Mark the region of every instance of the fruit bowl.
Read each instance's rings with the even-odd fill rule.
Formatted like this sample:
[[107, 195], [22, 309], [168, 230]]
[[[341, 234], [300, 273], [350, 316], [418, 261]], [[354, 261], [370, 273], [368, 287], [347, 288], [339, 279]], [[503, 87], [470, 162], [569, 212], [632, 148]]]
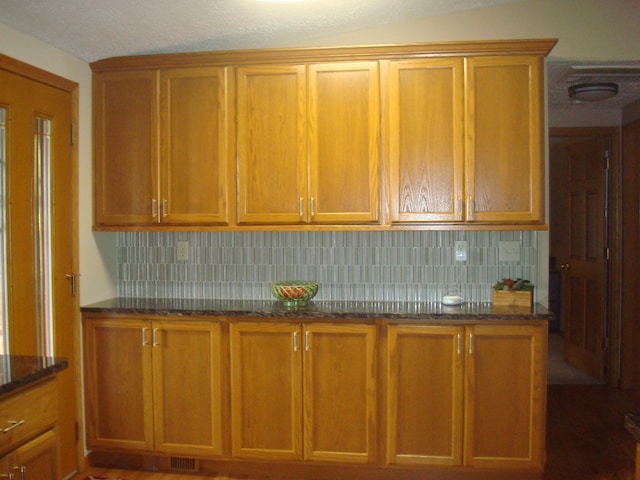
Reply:
[[303, 306], [316, 295], [319, 287], [316, 282], [306, 281], [282, 281], [272, 283], [271, 288], [272, 294], [286, 306]]

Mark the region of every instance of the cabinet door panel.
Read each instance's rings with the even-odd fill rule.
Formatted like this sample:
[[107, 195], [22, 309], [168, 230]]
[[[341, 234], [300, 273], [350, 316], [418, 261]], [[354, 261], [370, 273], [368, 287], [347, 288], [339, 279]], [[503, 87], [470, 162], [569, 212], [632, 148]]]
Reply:
[[380, 208], [379, 199], [379, 87], [377, 62], [360, 62], [358, 63], [320, 64], [309, 66], [309, 123], [311, 198], [311, 222], [318, 223], [373, 222], [378, 220]]
[[462, 58], [402, 61], [393, 61], [388, 64], [388, 109], [387, 128], [390, 164], [391, 220], [395, 222], [459, 221], [463, 219], [462, 205], [463, 195], [463, 148], [464, 110], [463, 93], [464, 67]]
[[468, 126], [466, 150], [468, 221], [520, 222], [539, 223], [544, 221], [544, 164], [542, 156], [542, 59], [535, 57], [480, 57], [467, 59], [467, 104]]
[[388, 390], [387, 404], [388, 414], [387, 443], [387, 462], [399, 464], [423, 464], [462, 465], [463, 401], [463, 368], [464, 354], [463, 349], [464, 327], [426, 326], [390, 326], [388, 330], [388, 343], [387, 366]]
[[237, 150], [238, 172], [238, 223], [299, 223], [307, 218], [307, 200], [306, 91], [304, 66], [243, 67], [237, 68]]
[[163, 71], [161, 75], [161, 138], [162, 142], [161, 159], [161, 222], [169, 224], [225, 224], [227, 220], [227, 85], [227, 72], [225, 68], [184, 68]]
[[183, 320], [153, 321], [155, 343], [153, 352], [155, 449], [162, 453], [185, 455], [220, 455], [222, 451], [222, 409], [221, 405], [222, 375], [222, 359], [219, 324], [207, 322], [187, 322]]
[[151, 70], [101, 73], [94, 76], [95, 158], [94, 183], [95, 187], [95, 224], [100, 225], [140, 225], [157, 223], [159, 216], [153, 214], [153, 200], [157, 202], [158, 138], [157, 130], [158, 114], [157, 100], [158, 88], [158, 72]]
[[467, 339], [467, 385], [465, 405], [465, 460], [467, 465], [482, 467], [533, 467], [542, 468], [544, 453], [544, 422], [546, 399], [546, 329], [542, 327], [518, 326], [476, 326], [468, 328], [470, 333]]
[[[153, 444], [152, 380], [151, 371], [151, 348], [142, 344], [150, 339], [150, 332], [143, 330], [150, 325], [146, 320], [91, 319], [85, 322], [85, 362], [89, 447], [119, 447], [138, 450], [152, 450]], [[145, 333], [149, 334], [145, 339]]]
[[237, 457], [288, 459], [300, 459], [302, 455], [302, 423], [301, 418], [302, 390], [302, 372], [300, 330], [299, 325], [243, 323], [230, 325], [231, 351], [231, 376], [232, 454]]
[[305, 326], [304, 393], [304, 415], [305, 459], [364, 463], [376, 461], [376, 404], [376, 367], [375, 354], [376, 331], [374, 326], [312, 324]]
[[[60, 478], [59, 467], [59, 436], [58, 429], [54, 429], [46, 432], [11, 452], [7, 457], [8, 470], [15, 476], [9, 478], [23, 478], [37, 480], [57, 480]], [[21, 477], [19, 468], [23, 471], [25, 476]]]

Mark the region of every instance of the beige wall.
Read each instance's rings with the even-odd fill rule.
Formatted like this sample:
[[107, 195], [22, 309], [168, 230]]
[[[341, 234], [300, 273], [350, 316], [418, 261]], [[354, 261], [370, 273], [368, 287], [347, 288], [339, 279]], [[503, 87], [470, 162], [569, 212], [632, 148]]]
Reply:
[[[519, 2], [420, 19], [404, 23], [357, 30], [299, 42], [292, 38], [288, 46], [366, 44], [519, 38], [560, 38], [551, 55], [551, 59], [598, 60], [639, 60], [640, 30], [640, 3], [636, 0], [527, 0]], [[0, 53], [47, 70], [79, 83], [80, 88], [79, 163], [80, 245], [81, 305], [114, 296], [116, 287], [116, 233], [91, 233], [91, 143], [90, 70], [87, 63], [0, 24]], [[546, 271], [548, 251], [548, 235], [539, 234], [539, 259], [540, 273]], [[546, 287], [546, 280], [539, 279], [540, 292]]]

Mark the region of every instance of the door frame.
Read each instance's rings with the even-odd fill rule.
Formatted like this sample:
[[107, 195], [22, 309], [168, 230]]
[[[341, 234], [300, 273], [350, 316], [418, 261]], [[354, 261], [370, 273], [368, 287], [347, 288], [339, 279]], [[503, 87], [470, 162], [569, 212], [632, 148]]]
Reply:
[[[72, 202], [72, 261], [72, 272], [79, 272], [79, 251], [78, 178], [79, 149], [77, 129], [79, 118], [79, 84], [55, 74], [0, 53], [0, 69], [55, 88], [68, 92], [71, 98], [71, 119], [72, 123], [71, 156], [72, 175], [70, 179]], [[70, 319], [72, 327], [73, 343], [73, 356], [69, 363], [73, 368], [74, 392], [68, 394], [75, 396], [75, 418], [78, 432], [84, 432], [82, 408], [82, 379], [81, 348], [80, 344], [81, 332], [79, 300], [79, 293], [73, 297], [73, 318]], [[75, 450], [76, 464], [79, 472], [86, 468], [86, 458], [84, 452], [84, 442], [81, 435], [76, 441]]]
[[[606, 281], [607, 285], [606, 311], [607, 319], [607, 350], [605, 354], [606, 372], [606, 380], [609, 386], [618, 387], [621, 375], [621, 324], [622, 314], [621, 310], [622, 300], [622, 231], [621, 227], [622, 211], [622, 164], [621, 131], [620, 127], [564, 127], [560, 128], [549, 128], [548, 137], [576, 137], [603, 136], [607, 138], [610, 148], [609, 156], [608, 195], [608, 207], [607, 232], [609, 251], [609, 258]], [[554, 166], [549, 162], [549, 170]]]

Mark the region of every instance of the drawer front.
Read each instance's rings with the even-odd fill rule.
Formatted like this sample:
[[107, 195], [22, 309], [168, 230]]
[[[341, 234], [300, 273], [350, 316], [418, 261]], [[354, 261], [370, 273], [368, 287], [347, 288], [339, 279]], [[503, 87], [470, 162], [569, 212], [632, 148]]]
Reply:
[[58, 413], [57, 383], [53, 380], [49, 380], [0, 400], [0, 452], [5, 452], [36, 436], [56, 424]]

